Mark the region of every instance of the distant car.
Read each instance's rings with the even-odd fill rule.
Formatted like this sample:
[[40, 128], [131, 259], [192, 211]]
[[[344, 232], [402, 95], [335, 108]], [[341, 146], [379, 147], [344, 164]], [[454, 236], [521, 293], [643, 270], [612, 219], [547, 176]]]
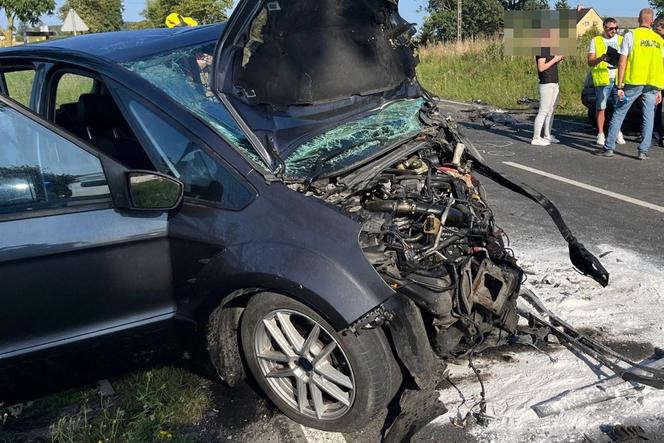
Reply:
[[[595, 89], [593, 85], [591, 73], [589, 71], [585, 79], [581, 97], [582, 104], [587, 108], [587, 113], [588, 123], [597, 129], [596, 114], [596, 102]], [[636, 104], [632, 105], [625, 120], [628, 125], [638, 124], [640, 130], [641, 114], [641, 98], [639, 97]], [[609, 122], [613, 114], [614, 105], [613, 100], [610, 99], [607, 104], [605, 133], [607, 132]]]

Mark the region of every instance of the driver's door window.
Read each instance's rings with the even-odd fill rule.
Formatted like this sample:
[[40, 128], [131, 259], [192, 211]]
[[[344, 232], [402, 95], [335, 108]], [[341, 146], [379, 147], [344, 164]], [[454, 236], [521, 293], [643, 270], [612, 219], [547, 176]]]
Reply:
[[0, 214], [24, 212], [65, 207], [71, 207], [101, 200], [110, 200], [110, 194], [101, 164], [98, 158], [56, 133], [16, 110], [0, 103], [0, 133], [2, 137], [0, 153]]

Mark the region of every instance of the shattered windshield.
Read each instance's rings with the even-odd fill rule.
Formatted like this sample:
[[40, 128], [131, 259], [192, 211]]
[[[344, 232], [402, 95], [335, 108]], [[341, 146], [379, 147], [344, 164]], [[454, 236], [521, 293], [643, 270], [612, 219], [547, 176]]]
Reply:
[[[315, 168], [317, 160], [328, 155], [332, 156], [323, 167], [322, 174], [328, 174], [345, 168], [380, 151], [386, 145], [418, 133], [423, 128], [418, 115], [423, 99], [404, 100], [389, 104], [376, 113], [364, 118], [343, 124], [327, 132], [312, 139], [298, 147], [286, 160], [286, 175], [293, 179], [305, 179]], [[334, 155], [336, 151], [340, 151], [338, 155]]]
[[213, 62], [214, 43], [207, 43], [160, 54], [146, 58], [123, 63], [123, 66], [139, 75], [168, 94], [176, 101], [200, 117], [210, 125], [234, 146], [247, 155], [256, 163], [265, 168], [264, 164], [241, 130], [234, 121], [222, 103], [218, 101], [211, 89], [212, 66]]

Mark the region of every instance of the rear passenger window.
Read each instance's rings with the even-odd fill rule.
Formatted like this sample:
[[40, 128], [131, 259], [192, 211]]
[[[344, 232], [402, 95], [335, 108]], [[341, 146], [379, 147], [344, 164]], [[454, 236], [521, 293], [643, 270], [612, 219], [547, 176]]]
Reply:
[[13, 109], [0, 104], [0, 134], [2, 134], [2, 149], [0, 149], [0, 214], [66, 207], [93, 202], [110, 201], [110, 195], [101, 164], [98, 158], [77, 146], [61, 136]]
[[65, 104], [76, 104], [82, 94], [93, 93], [94, 81], [92, 78], [72, 73], [65, 73], [58, 82], [56, 92], [56, 112]]
[[101, 79], [88, 75], [66, 71], [55, 74], [57, 82], [51, 91], [54, 102], [50, 103], [50, 108], [54, 110], [54, 124], [85, 140], [113, 159], [132, 169], [153, 169], [153, 165], [135, 136], [131, 128]]
[[8, 69], [3, 72], [7, 88], [7, 95], [16, 101], [27, 107], [30, 105], [30, 99], [35, 76], [35, 69], [32, 67], [25, 67], [27, 68], [13, 69]]

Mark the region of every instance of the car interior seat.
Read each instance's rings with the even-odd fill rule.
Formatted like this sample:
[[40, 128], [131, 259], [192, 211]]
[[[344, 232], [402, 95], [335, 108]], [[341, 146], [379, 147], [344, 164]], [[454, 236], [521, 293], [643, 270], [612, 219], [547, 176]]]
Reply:
[[55, 115], [54, 123], [72, 133], [82, 138], [87, 139], [84, 128], [79, 124], [78, 115], [78, 103], [64, 103], [56, 110]]
[[83, 130], [82, 137], [106, 154], [133, 169], [153, 169], [153, 165], [146, 154], [111, 96], [100, 94], [81, 94], [77, 104], [77, 122]]

